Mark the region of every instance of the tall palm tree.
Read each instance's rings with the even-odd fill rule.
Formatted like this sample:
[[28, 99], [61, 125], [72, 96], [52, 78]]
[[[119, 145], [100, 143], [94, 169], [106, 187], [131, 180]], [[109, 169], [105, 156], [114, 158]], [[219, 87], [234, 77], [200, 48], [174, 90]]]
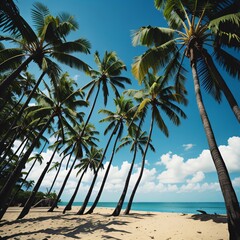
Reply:
[[[130, 151], [133, 152], [133, 156], [130, 168], [127, 176], [125, 182], [123, 190], [118, 202], [118, 203], [112, 214], [114, 216], [118, 216], [120, 213], [126, 196], [131, 177], [131, 176], [137, 155], [137, 151], [140, 150], [140, 151], [143, 156], [144, 152], [143, 145], [144, 147], [147, 143], [148, 137], [146, 136], [146, 132], [141, 132], [140, 134], [140, 124], [138, 128], [138, 129], [131, 132], [125, 137], [121, 139], [121, 143], [117, 149], [117, 151], [124, 147], [128, 145], [130, 145]], [[149, 143], [149, 147], [150, 147], [152, 151], [156, 151], [151, 143]]]
[[18, 68], [14, 71], [0, 83], [0, 92], [3, 93], [19, 74], [33, 60], [42, 70], [46, 70], [50, 62], [52, 62], [51, 58], [56, 58], [59, 62], [84, 71], [88, 72], [89, 66], [78, 58], [70, 54], [75, 52], [89, 54], [90, 43], [85, 39], [80, 38], [74, 41], [66, 41], [66, 38], [70, 32], [78, 29], [78, 25], [71, 15], [64, 13], [61, 14], [56, 17], [51, 16], [48, 8], [39, 2], [34, 4], [32, 12], [32, 17], [38, 33], [36, 35], [29, 25], [27, 27], [31, 33], [32, 38], [30, 42], [26, 40], [25, 35], [20, 37], [10, 36], [12, 37], [1, 37], [1, 39], [11, 41], [19, 45], [21, 47], [17, 48], [5, 49], [3, 53], [1, 50], [1, 60], [0, 69], [6, 69], [7, 64], [11, 64], [15, 61], [23, 60], [26, 55], [28, 57], [20, 64]]
[[[171, 86], [168, 86], [168, 81], [163, 77], [148, 73], [146, 77], [143, 80], [144, 85], [144, 89], [140, 90], [129, 90], [128, 93], [133, 96], [136, 100], [140, 102], [136, 114], [141, 113], [145, 113], [150, 106], [151, 117], [149, 133], [144, 152], [142, 158], [142, 163], [140, 172], [136, 183], [131, 194], [127, 207], [124, 213], [129, 214], [134, 197], [142, 177], [144, 169], [146, 155], [150, 144], [153, 128], [155, 123], [162, 132], [168, 137], [169, 133], [168, 128], [164, 121], [163, 114], [164, 114], [169, 118], [171, 122], [178, 126], [180, 123], [180, 117], [186, 118], [185, 113], [175, 104], [183, 103], [181, 104], [186, 104], [186, 100], [184, 95], [177, 93], [175, 87]], [[183, 86], [181, 92], [185, 92]]]
[[62, 130], [62, 137], [64, 138], [63, 126], [67, 123], [67, 119], [74, 123], [78, 120], [82, 120], [81, 114], [76, 112], [77, 107], [82, 106], [87, 106], [86, 102], [80, 99], [76, 99], [82, 94], [78, 91], [74, 91], [73, 80], [67, 78], [68, 76], [66, 73], [58, 82], [58, 87], [54, 86], [50, 89], [46, 83], [45, 86], [48, 93], [47, 96], [45, 93], [41, 92], [36, 93], [36, 97], [40, 105], [36, 106], [32, 106], [28, 107], [29, 116], [35, 116], [37, 120], [42, 116], [46, 116], [46, 120], [41, 130], [36, 138], [23, 156], [19, 161], [15, 169], [12, 173], [5, 185], [2, 189], [0, 193], [0, 217], [3, 216], [7, 208], [7, 204], [8, 198], [11, 192], [14, 185], [18, 179], [20, 175], [22, 170], [25, 166], [26, 162], [36, 145], [40, 138], [53, 121], [56, 116], [58, 120], [58, 128]]
[[100, 121], [101, 122], [109, 122], [109, 124], [106, 129], [105, 134], [112, 129], [114, 129], [114, 131], [117, 131], [117, 135], [114, 142], [112, 150], [112, 153], [105, 173], [99, 190], [97, 195], [91, 207], [86, 213], [87, 214], [91, 214], [94, 210], [100, 198], [104, 188], [114, 157], [116, 149], [117, 144], [123, 134], [124, 126], [132, 124], [131, 128], [132, 126], [133, 128], [132, 118], [134, 114], [133, 108], [133, 104], [131, 99], [125, 99], [123, 95], [116, 99], [114, 99], [114, 101], [116, 108], [116, 112], [114, 112], [104, 109], [100, 110], [99, 112], [107, 115], [108, 116]]
[[18, 219], [20, 219], [27, 215], [30, 209], [33, 204], [37, 193], [44, 178], [48, 170], [50, 165], [51, 165], [52, 160], [53, 160], [56, 153], [59, 149], [59, 146], [61, 143], [62, 142], [57, 140], [55, 146], [55, 148], [52, 155], [50, 159], [47, 163], [36, 183], [31, 193], [31, 194], [24, 205], [24, 206], [21, 212], [18, 217]]
[[[99, 134], [95, 129], [94, 125], [90, 124], [89, 124], [85, 127], [85, 123], [84, 122], [80, 125], [76, 125], [76, 127], [72, 129], [69, 125], [68, 127], [70, 131], [66, 134], [70, 136], [70, 138], [66, 142], [68, 145], [73, 146], [71, 152], [69, 156], [69, 160], [70, 160], [73, 153], [74, 153], [75, 157], [71, 164], [71, 167], [70, 167], [61, 187], [57, 196], [48, 212], [52, 212], [55, 208], [63, 192], [67, 182], [73, 169], [75, 166], [76, 161], [82, 158], [83, 156], [83, 151], [88, 152], [89, 150], [88, 151], [89, 146], [93, 146], [97, 147], [94, 141], [98, 141], [98, 139], [93, 135]], [[85, 128], [84, 135], [83, 133], [82, 135], [83, 128]]]
[[[223, 67], [231, 76], [239, 78], [240, 74], [239, 66], [240, 62], [237, 58], [231, 55], [231, 48], [239, 50], [239, 29], [237, 34], [233, 33], [239, 28], [240, 23], [239, 16], [240, 3], [236, 0], [225, 1], [227, 0], [217, 1], [213, 0], [207, 1], [196, 1], [188, 2], [179, 0], [172, 3], [171, 1], [155, 0], [155, 5], [158, 9], [163, 8], [164, 17], [168, 20], [169, 28], [157, 27], [142, 27], [134, 33], [133, 40], [133, 45], [146, 45], [149, 49], [142, 55], [137, 57], [132, 69], [134, 75], [141, 80], [147, 72], [150, 67], [156, 72], [161, 67], [166, 67], [166, 73], [173, 75], [179, 80], [179, 74], [183, 69], [182, 65], [184, 58], [190, 58], [190, 49], [193, 45], [197, 50], [197, 60], [198, 64], [197, 69], [202, 83], [206, 90], [219, 102], [221, 101], [221, 92], [223, 92], [228, 102], [238, 121], [240, 121], [240, 110], [236, 100], [227, 85], [218, 69], [215, 65], [212, 57], [208, 52], [211, 50], [220, 67]], [[226, 35], [229, 36], [226, 40]]]
[[[92, 170], [94, 173], [95, 174], [101, 160], [102, 156], [102, 149], [98, 149], [95, 147], [91, 147], [91, 149], [87, 152], [85, 157], [83, 157], [80, 161], [80, 163], [75, 166], [75, 169], [79, 169], [77, 173], [77, 175], [81, 173], [79, 172], [82, 172], [81, 177], [80, 177], [76, 187], [72, 196], [65, 208], [64, 208], [63, 212], [64, 214], [67, 210], [71, 210], [72, 205], [78, 192], [82, 179], [88, 169]], [[101, 168], [103, 168], [103, 164], [101, 164]]]
[[[113, 138], [116, 134], [119, 128], [120, 122], [119, 122], [115, 125], [114, 119], [112, 117], [112, 121], [113, 121], [107, 128], [104, 133], [105, 134], [107, 134], [109, 130], [113, 129], [108, 139], [108, 141], [104, 149], [101, 160], [100, 161], [99, 166], [96, 171], [95, 173], [89, 189], [87, 194], [80, 209], [77, 213], [79, 215], [83, 215], [86, 208], [92, 193], [100, 168], [101, 164], [102, 164], [108, 149]], [[101, 110], [103, 111], [110, 114], [111, 116], [111, 112], [106, 110]], [[115, 103], [117, 103], [116, 100]], [[109, 120], [111, 120], [110, 117]], [[104, 119], [103, 121], [105, 121]]]
[[[42, 164], [43, 158], [40, 152], [40, 154], [36, 153], [38, 154], [36, 154], [32, 157], [29, 158], [28, 163], [29, 161], [33, 161], [33, 162], [30, 168], [26, 174], [22, 182], [22, 183], [17, 190], [13, 196], [9, 204], [11, 207], [11, 204], [14, 200], [16, 197], [18, 193], [22, 188], [24, 185], [26, 181], [27, 183], [27, 179], [30, 173], [35, 165], [37, 161], [41, 164]], [[45, 147], [45, 144], [44, 145]]]
[[[106, 51], [102, 60], [101, 60], [98, 52], [95, 52], [94, 57], [95, 62], [97, 66], [98, 70], [89, 69], [89, 72], [92, 79], [89, 83], [85, 85], [82, 89], [83, 90], [90, 87], [89, 91], [86, 97], [87, 102], [92, 95], [96, 88], [96, 94], [94, 98], [93, 103], [85, 123], [87, 125], [90, 119], [95, 108], [96, 104], [99, 94], [101, 86], [102, 86], [102, 90], [104, 98], [104, 105], [106, 106], [108, 99], [109, 94], [108, 85], [110, 85], [116, 97], [120, 97], [117, 87], [125, 88], [124, 84], [126, 83], [130, 84], [132, 82], [129, 78], [121, 76], [122, 71], [127, 69], [125, 65], [118, 57], [116, 53], [112, 51], [108, 52]], [[84, 128], [83, 131], [84, 133]]]
[[212, 51], [216, 61], [222, 67], [233, 77], [239, 77], [239, 69], [240, 61], [232, 55], [229, 49], [234, 48], [239, 50], [240, 43], [239, 36], [239, 27], [240, 23], [239, 12], [239, 1], [235, 0], [225, 1], [226, 0], [216, 1], [212, 0], [206, 1], [181, 1], [155, 0], [155, 6], [159, 9], [163, 9], [163, 13], [169, 24], [169, 28], [155, 27], [143, 27], [136, 32], [133, 40], [134, 44], [146, 45], [148, 49], [144, 54], [137, 58], [133, 66], [133, 73], [140, 81], [151, 67], [155, 72], [161, 67], [167, 66], [165, 71], [178, 78], [178, 74], [182, 69], [183, 60], [186, 56], [189, 60], [193, 78], [195, 95], [199, 111], [203, 124], [212, 158], [216, 168], [227, 211], [230, 239], [240, 239], [240, 212], [239, 203], [223, 159], [219, 151], [213, 131], [202, 99], [200, 81], [207, 90], [214, 96], [217, 101], [220, 101], [220, 93], [223, 92], [239, 122], [240, 119], [239, 107], [217, 67], [208, 51]]

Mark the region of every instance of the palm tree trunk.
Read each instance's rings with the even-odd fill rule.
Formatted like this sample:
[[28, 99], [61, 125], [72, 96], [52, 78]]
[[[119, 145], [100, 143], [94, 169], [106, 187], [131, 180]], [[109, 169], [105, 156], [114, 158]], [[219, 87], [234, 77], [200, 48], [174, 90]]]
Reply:
[[98, 173], [100, 169], [106, 154], [108, 148], [112, 139], [112, 138], [116, 133], [117, 129], [119, 125], [116, 125], [116, 126], [111, 135], [109, 138], [109, 139], [105, 148], [101, 159], [98, 167], [95, 174], [94, 175], [91, 185], [88, 192], [80, 209], [77, 213], [79, 215], [85, 214], [84, 213], [84, 212], [86, 208], [90, 198], [92, 192], [97, 178]]
[[4, 144], [9, 136], [9, 134], [10, 134], [12, 130], [15, 126], [17, 122], [20, 118], [24, 110], [25, 110], [33, 96], [33, 95], [37, 89], [43, 78], [46, 73], [46, 71], [43, 71], [43, 72], [39, 78], [37, 82], [29, 95], [26, 101], [20, 110], [15, 119], [11, 125], [7, 132], [4, 136], [0, 143], [0, 148], [1, 146], [0, 150], [2, 151], [2, 147], [4, 150]]
[[26, 68], [27, 65], [33, 60], [34, 56], [35, 55], [30, 55], [18, 68], [2, 81], [1, 80], [0, 87], [0, 95], [3, 96], [5, 91], [6, 91], [8, 87], [16, 78], [24, 68]]
[[80, 178], [73, 194], [70, 200], [66, 206], [63, 211], [63, 215], [67, 210], [71, 210], [72, 209], [72, 205], [78, 192], [82, 179], [87, 170], [88, 167], [86, 167], [86, 168], [83, 172]]
[[213, 131], [204, 105], [202, 99], [199, 81], [196, 69], [196, 63], [193, 49], [190, 49], [191, 65], [192, 72], [194, 84], [196, 99], [200, 115], [204, 128], [206, 135], [212, 159], [216, 168], [221, 189], [224, 199], [227, 213], [228, 223], [228, 228], [230, 236], [230, 240], [240, 240], [240, 212], [239, 203], [235, 192], [233, 187], [225, 164], [217, 145]]
[[[30, 129], [29, 129], [28, 133], [25, 138], [21, 143], [15, 152], [15, 154], [14, 152], [10, 158], [9, 156], [8, 162], [12, 162], [11, 161], [13, 158], [22, 147], [22, 150], [20, 154], [19, 155], [20, 157], [23, 152], [25, 148], [30, 140], [29, 135], [30, 137], [31, 130], [34, 130], [36, 128], [43, 118], [44, 117], [40, 118], [39, 119], [35, 125]], [[9, 152], [12, 148], [12, 146], [17, 138], [21, 136], [21, 134], [24, 134], [24, 130], [23, 128], [20, 132], [16, 132], [16, 133], [13, 138], [11, 142], [7, 147], [7, 148], [3, 156], [2, 156], [0, 161], [4, 161], [4, 160], [8, 155]], [[26, 139], [27, 141], [25, 144]], [[22, 146], [25, 145], [24, 147]], [[1, 169], [0, 171], [1, 173]]]
[[64, 157], [63, 157], [60, 163], [56, 174], [50, 188], [47, 193], [48, 194], [50, 194], [54, 185], [60, 171], [62, 163], [64, 159]]
[[17, 195], [22, 188], [24, 184], [26, 181], [26, 180], [34, 166], [37, 160], [38, 159], [35, 159], [29, 170], [21, 184], [18, 188], [14, 195], [11, 199], [9, 203], [9, 205], [10, 207], [12, 203], [15, 199]]
[[204, 58], [206, 63], [209, 67], [218, 77], [218, 81], [219, 85], [225, 96], [233, 112], [239, 123], [240, 123], [240, 109], [235, 98], [234, 97], [232, 93], [228, 87], [226, 83], [218, 71], [211, 57], [207, 51], [205, 50], [203, 51], [202, 51], [205, 58]]
[[[48, 211], [49, 212], [54, 212], [52, 211], [56, 208], [54, 207], [57, 207], [57, 204], [63, 192], [69, 177], [71, 173], [76, 161], [78, 156], [78, 151], [73, 162], [65, 178], [60, 190], [59, 191], [59, 192], [51, 207]], [[72, 151], [69, 158], [70, 159], [75, 149], [76, 145], [76, 143], [75, 143], [72, 149]]]
[[97, 93], [96, 93], [92, 106], [87, 119], [83, 128], [82, 131], [81, 137], [82, 137], [86, 127], [88, 124], [92, 115], [93, 111], [95, 107], [96, 103], [99, 93], [100, 89], [100, 85], [98, 85]]
[[138, 178], [131, 195], [129, 199], [128, 204], [125, 210], [124, 214], [127, 215], [128, 215], [131, 209], [132, 203], [137, 189], [141, 180], [143, 174], [145, 163], [145, 158], [148, 150], [149, 144], [151, 140], [152, 131], [153, 131], [154, 116], [154, 112], [152, 110], [152, 115], [151, 120], [149, 134], [145, 149], [142, 159], [142, 163], [140, 173]]
[[10, 176], [2, 189], [0, 193], [0, 219], [2, 218], [6, 211], [8, 207], [8, 203], [9, 197], [11, 193], [14, 186], [19, 178], [21, 174], [22, 169], [24, 169], [27, 161], [33, 150], [43, 134], [47, 128], [50, 124], [54, 117], [54, 115], [51, 115], [48, 120], [43, 127], [36, 138], [35, 138], [33, 142], [29, 148], [19, 162], [15, 169]]
[[125, 182], [124, 188], [120, 197], [117, 205], [115, 209], [112, 214], [114, 216], [119, 216], [120, 213], [126, 196], [130, 180], [131, 176], [135, 161], [137, 152], [137, 146], [134, 146], [134, 153], [130, 169], [129, 170], [128, 175]]
[[91, 214], [94, 210], [97, 205], [97, 202], [98, 204], [100, 198], [106, 182], [111, 166], [115, 153], [116, 146], [120, 136], [121, 132], [121, 126], [120, 129], [119, 129], [117, 137], [116, 137], [112, 151], [111, 157], [106, 171], [99, 190], [94, 202], [91, 207], [86, 213], [87, 214]]
[[58, 149], [58, 144], [55, 148], [53, 153], [50, 159], [47, 163], [38, 180], [31, 193], [31, 194], [28, 199], [24, 205], [24, 206], [20, 214], [17, 219], [20, 219], [27, 215], [30, 209], [34, 202], [35, 198], [36, 195], [44, 178], [55, 155]]
[[[130, 181], [131, 176], [132, 172], [134, 166], [137, 153], [137, 143], [138, 142], [135, 142], [134, 148], [134, 152], [132, 162], [127, 176], [123, 190], [118, 202], [118, 203], [115, 209], [112, 214], [114, 216], [119, 216], [120, 212], [121, 212], [122, 208], [127, 192]], [[143, 117], [142, 117], [140, 122], [138, 126], [138, 128], [136, 134], [136, 141], [138, 140], [137, 139], [139, 136], [140, 131], [140, 127], [142, 123], [143, 119]]]

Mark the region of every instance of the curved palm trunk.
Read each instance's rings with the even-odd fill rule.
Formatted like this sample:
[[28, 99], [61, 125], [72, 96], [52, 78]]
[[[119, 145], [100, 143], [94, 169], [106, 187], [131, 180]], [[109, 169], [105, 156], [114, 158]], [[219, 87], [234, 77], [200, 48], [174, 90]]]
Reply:
[[47, 163], [38, 180], [35, 186], [34, 187], [32, 192], [28, 199], [24, 205], [23, 209], [22, 210], [17, 219], [20, 219], [27, 215], [30, 209], [34, 202], [35, 198], [36, 195], [45, 176], [47, 172], [52, 161], [53, 160], [58, 148], [58, 145], [57, 145], [50, 159]]
[[97, 169], [94, 175], [94, 177], [92, 181], [91, 185], [88, 192], [80, 209], [77, 213], [79, 215], [85, 214], [84, 213], [84, 212], [86, 208], [90, 198], [92, 192], [97, 178], [98, 173], [100, 169], [106, 154], [108, 148], [112, 139], [112, 138], [116, 133], [118, 126], [119, 125], [117, 125], [111, 135], [104, 150], [101, 160]]
[[199, 81], [196, 69], [196, 62], [194, 56], [194, 50], [192, 49], [190, 50], [191, 56], [191, 66], [194, 83], [197, 104], [206, 135], [212, 159], [216, 168], [221, 189], [224, 199], [227, 213], [228, 223], [228, 228], [231, 240], [240, 240], [240, 212], [239, 203], [231, 182], [226, 166], [217, 145], [213, 131], [207, 114], [202, 99]]
[[[36, 128], [43, 118], [44, 117], [40, 118], [39, 119], [35, 125], [30, 129], [29, 130], [29, 131], [25, 138], [21, 143], [17, 149], [8, 160], [4, 167], [3, 167], [4, 169], [6, 165], [11, 162], [13, 158], [18, 152], [22, 147], [22, 149], [19, 155], [20, 157], [24, 151], [25, 148], [30, 140], [29, 136], [31, 135], [30, 132]], [[24, 133], [24, 130], [21, 130], [18, 134], [18, 131], [15, 136], [14, 136], [12, 141], [7, 148], [3, 156], [2, 158], [1, 156], [1, 161], [5, 161], [4, 160], [8, 155], [9, 151], [11, 150], [12, 146], [17, 138], [21, 136], [22, 133]], [[0, 167], [2, 165], [1, 163]], [[26, 144], [25, 142], [26, 140]], [[0, 171], [1, 173], [1, 169]]]
[[9, 136], [9, 134], [10, 134], [12, 130], [15, 126], [17, 122], [20, 118], [22, 115], [24, 110], [25, 110], [33, 96], [33, 95], [37, 89], [43, 78], [46, 73], [46, 71], [43, 71], [43, 72], [39, 78], [37, 82], [29, 95], [26, 101], [20, 110], [15, 119], [11, 125], [7, 132], [4, 136], [0, 143], [0, 151], [3, 151], [4, 147], [4, 144]]
[[94, 210], [98, 203], [100, 198], [106, 182], [111, 166], [115, 153], [116, 146], [120, 136], [121, 132], [121, 127], [118, 132], [118, 134], [115, 140], [114, 145], [112, 151], [111, 157], [106, 171], [99, 190], [94, 202], [91, 207], [86, 213], [87, 214], [91, 214]]
[[47, 193], [48, 194], [50, 194], [54, 185], [60, 171], [62, 163], [64, 159], [64, 157], [63, 157], [60, 163], [56, 174], [53, 181], [51, 186]]
[[[22, 183], [19, 188], [18, 188], [16, 192], [12, 198], [9, 204], [9, 206], [10, 206], [12, 202], [13, 202], [16, 197], [18, 193], [21, 189], [23, 187], [24, 183], [28, 177], [30, 173], [35, 165], [37, 161], [37, 158], [36, 158], [33, 163], [25, 177]], [[45, 143], [41, 150], [39, 154], [41, 154], [43, 151], [47, 143], [47, 141], [45, 141]]]
[[149, 144], [151, 140], [152, 130], [153, 132], [154, 115], [152, 111], [151, 123], [150, 126], [149, 134], [145, 149], [142, 159], [142, 163], [140, 173], [138, 178], [131, 195], [129, 199], [128, 205], [127, 206], [124, 212], [125, 215], [128, 215], [131, 209], [132, 203], [137, 189], [141, 180], [143, 174], [145, 163], [145, 158], [148, 150]]
[[34, 56], [35, 55], [30, 55], [18, 68], [7, 77], [0, 83], [0, 95], [3, 96], [5, 91], [6, 91], [8, 87], [15, 79], [21, 72], [22, 70], [26, 68], [27, 65], [33, 60]]
[[64, 209], [63, 212], [64, 214], [67, 210], [71, 210], [72, 209], [72, 205], [78, 192], [82, 179], [87, 170], [88, 167], [86, 167], [86, 168], [83, 172], [80, 178], [73, 194], [70, 200]]
[[225, 96], [233, 112], [239, 123], [240, 123], [240, 109], [235, 98], [234, 97], [232, 93], [228, 87], [226, 83], [222, 77], [219, 73], [211, 57], [207, 51], [203, 51], [203, 56], [204, 54], [206, 64], [208, 65], [210, 69], [214, 71], [214, 72], [218, 77], [218, 81], [219, 85]]
[[99, 94], [100, 89], [100, 85], [99, 84], [97, 91], [97, 93], [96, 93], [94, 101], [90, 111], [87, 119], [83, 128], [81, 136], [82, 136], [85, 130], [85, 129], [89, 122], [91, 117], [96, 104], [97, 99]]
[[[9, 159], [5, 161], [5, 162], [4, 164], [4, 159], [6, 158], [8, 154], [6, 155], [5, 153], [4, 156], [2, 158], [2, 163], [0, 165], [0, 172], [2, 172], [5, 168], [5, 167], [9, 165], [13, 159], [13, 158], [17, 153], [20, 149], [21, 148], [23, 147], [23, 151], [24, 150], [28, 143], [29, 139], [26, 137], [22, 142], [17, 149], [9, 158]], [[20, 157], [22, 152], [19, 155]], [[23, 146], [24, 145], [26, 146]]]
[[2, 189], [0, 193], [0, 219], [2, 218], [6, 211], [8, 207], [8, 205], [9, 197], [11, 193], [14, 186], [19, 178], [21, 174], [22, 169], [24, 169], [27, 161], [33, 150], [43, 134], [50, 124], [54, 117], [54, 115], [51, 115], [48, 120], [43, 127], [36, 138], [35, 138], [33, 142], [29, 148], [19, 162], [15, 169], [12, 173]]
[[11, 200], [10, 199], [9, 205], [10, 207], [12, 203], [15, 199], [17, 195], [22, 188], [24, 184], [24, 183], [32, 170], [35, 165], [35, 164], [37, 161], [37, 159], [35, 159], [29, 170], [21, 184], [18, 188]]
[[120, 213], [126, 196], [130, 180], [131, 176], [135, 161], [137, 152], [137, 146], [135, 146], [134, 149], [134, 153], [130, 169], [129, 170], [125, 183], [124, 188], [121, 195], [117, 205], [113, 213], [111, 214], [114, 216], [119, 216]]
[[[53, 211], [57, 206], [59, 200], [63, 192], [67, 182], [69, 178], [74, 166], [77, 159], [78, 153], [78, 151], [73, 162], [65, 178], [60, 190], [59, 191], [59, 192], [51, 207], [48, 211], [49, 212], [53, 212]], [[72, 151], [69, 157], [69, 159], [70, 159], [75, 149], [76, 145], [76, 143], [75, 143], [72, 149]]]
[[[137, 142], [135, 142], [134, 148], [134, 152], [131, 165], [127, 176], [123, 190], [118, 202], [117, 206], [116, 207], [112, 214], [114, 216], [119, 216], [120, 212], [121, 212], [122, 208], [127, 192], [130, 181], [131, 176], [132, 172], [134, 166], [137, 153]], [[140, 131], [140, 127], [142, 123], [143, 119], [142, 117], [138, 127], [136, 134], [136, 139], [138, 138]]]

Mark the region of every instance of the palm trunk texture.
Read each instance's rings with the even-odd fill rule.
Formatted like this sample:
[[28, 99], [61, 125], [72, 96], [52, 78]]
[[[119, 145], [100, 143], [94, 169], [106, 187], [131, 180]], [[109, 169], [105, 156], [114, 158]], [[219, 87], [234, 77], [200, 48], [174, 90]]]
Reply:
[[151, 138], [152, 132], [153, 130], [154, 116], [152, 111], [151, 123], [150, 126], [149, 134], [145, 149], [142, 159], [142, 163], [140, 173], [138, 178], [131, 195], [129, 199], [128, 204], [125, 210], [124, 214], [127, 215], [128, 215], [131, 209], [132, 203], [136, 192], [142, 177], [144, 169], [145, 163], [145, 159], [148, 149]]
[[224, 199], [227, 213], [228, 223], [228, 228], [229, 232], [230, 240], [240, 240], [240, 212], [239, 203], [235, 192], [233, 187], [225, 164], [217, 145], [213, 131], [207, 114], [202, 99], [199, 81], [196, 68], [196, 62], [194, 56], [194, 50], [192, 49], [190, 50], [191, 56], [191, 66], [194, 83], [194, 87], [195, 91], [196, 99], [200, 115], [204, 128], [206, 135], [212, 159], [216, 168], [217, 174], [221, 189]]

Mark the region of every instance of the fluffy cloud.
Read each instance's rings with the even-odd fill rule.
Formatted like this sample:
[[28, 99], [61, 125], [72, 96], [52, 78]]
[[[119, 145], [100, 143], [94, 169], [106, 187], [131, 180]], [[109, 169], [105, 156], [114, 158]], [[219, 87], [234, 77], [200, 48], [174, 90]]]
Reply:
[[[158, 168], [151, 168], [150, 165], [145, 165], [144, 172], [138, 190], [138, 196], [151, 196], [152, 194], [163, 193], [180, 193], [193, 192], [216, 191], [220, 191], [218, 182], [209, 182], [207, 179], [207, 174], [216, 171], [212, 162], [210, 154], [208, 150], [203, 150], [198, 157], [185, 160], [183, 157], [169, 152], [162, 155], [158, 164]], [[125, 160], [121, 165], [113, 164], [111, 167], [107, 181], [103, 192], [104, 200], [116, 201], [121, 193], [131, 164]], [[240, 137], [233, 137], [228, 140], [228, 145], [219, 147], [224, 159], [226, 159], [226, 164], [229, 170], [233, 172], [240, 171], [240, 165], [236, 163], [240, 158]], [[63, 201], [67, 201], [73, 193], [80, 175], [76, 177], [77, 171], [75, 168], [70, 176], [64, 191], [62, 198]], [[42, 153], [44, 160], [42, 165], [37, 164], [30, 174], [29, 179], [37, 181], [44, 167], [52, 155], [53, 151], [49, 150]], [[82, 201], [88, 190], [93, 177], [93, 174], [89, 169], [85, 174], [80, 187], [77, 199], [78, 201]], [[44, 191], [51, 186], [56, 173], [56, 169], [47, 174], [41, 186], [41, 190]], [[128, 194], [130, 194], [138, 178], [140, 171], [140, 165], [135, 164], [129, 186]], [[65, 165], [63, 165], [54, 187], [57, 193], [58, 192], [68, 171]], [[104, 169], [100, 172], [95, 185], [92, 198], [96, 196], [109, 162], [104, 163]], [[239, 189], [240, 185], [240, 177], [236, 177], [233, 181], [233, 186]], [[60, 156], [56, 154], [53, 161], [56, 162], [61, 160]], [[31, 166], [28, 163], [27, 169]], [[159, 169], [163, 169], [161, 173]]]
[[[182, 157], [177, 155], [170, 152], [165, 154], [161, 156], [160, 161], [158, 164], [164, 166], [166, 170], [163, 171], [158, 177], [159, 181], [165, 183], [179, 183], [184, 182], [187, 177], [192, 177], [192, 181], [198, 181], [204, 178], [204, 173], [214, 172], [215, 168], [211, 158], [210, 151], [208, 150], [203, 150], [201, 154], [196, 158], [186, 160]], [[240, 137], [234, 137], [229, 138], [227, 146], [223, 145], [219, 147], [221, 153], [225, 162], [229, 172], [233, 172], [240, 171], [239, 158], [240, 160]]]

